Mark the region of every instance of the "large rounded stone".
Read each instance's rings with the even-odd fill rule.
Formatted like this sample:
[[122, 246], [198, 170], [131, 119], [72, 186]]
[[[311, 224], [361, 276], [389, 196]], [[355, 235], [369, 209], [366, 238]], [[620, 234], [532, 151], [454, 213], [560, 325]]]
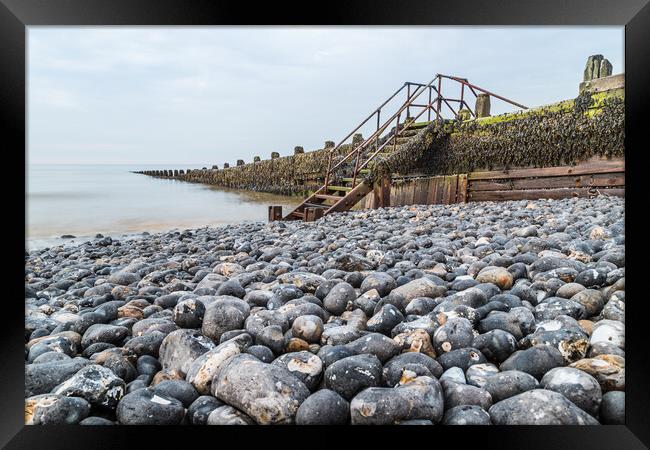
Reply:
[[90, 414], [91, 405], [84, 398], [70, 397], [54, 394], [42, 394], [25, 399], [25, 425], [72, 425], [78, 423]]
[[328, 389], [321, 389], [308, 397], [299, 407], [296, 416], [296, 424], [301, 425], [344, 425], [348, 423], [350, 415], [349, 403], [336, 392]]
[[117, 405], [116, 413], [119, 424], [130, 425], [179, 425], [185, 416], [185, 409], [183, 405], [179, 400], [165, 395], [157, 394], [147, 387], [130, 393], [124, 396]]
[[534, 389], [501, 401], [493, 405], [488, 411], [494, 425], [598, 425], [598, 421], [575, 405], [561, 394], [548, 390]]
[[369, 387], [379, 386], [381, 381], [382, 369], [381, 363], [377, 357], [371, 354], [362, 354], [343, 358], [333, 363], [327, 367], [324, 377], [326, 387], [336, 392], [349, 401], [359, 390]]
[[83, 398], [93, 405], [113, 408], [123, 396], [126, 388], [123, 380], [116, 376], [114, 372], [111, 370], [96, 364], [92, 364], [81, 369], [75, 375], [52, 390], [52, 394], [79, 397]]
[[224, 364], [220, 368], [212, 383], [212, 392], [214, 396], [228, 404], [235, 407], [248, 415], [259, 424], [290, 424], [294, 422], [297, 410], [301, 403], [310, 395], [310, 391], [298, 378], [282, 367], [275, 365], [262, 363], [252, 355], [240, 354], [231, 358]]
[[201, 355], [216, 347], [213, 341], [194, 330], [181, 329], [170, 333], [166, 336], [161, 345], [159, 351], [159, 359], [164, 370], [179, 370], [183, 375], [187, 373], [193, 361]]
[[597, 416], [602, 398], [602, 392], [599, 384], [595, 378], [583, 371], [569, 367], [559, 367], [551, 370], [545, 374], [541, 380], [540, 384], [542, 388], [558, 392], [563, 395], [576, 405], [593, 416]]
[[434, 378], [423, 376], [395, 388], [371, 387], [363, 390], [352, 399], [350, 406], [351, 424], [356, 425], [384, 425], [397, 424], [402, 421], [424, 419], [436, 423], [442, 419], [444, 407], [444, 402], [441, 388], [439, 382]]

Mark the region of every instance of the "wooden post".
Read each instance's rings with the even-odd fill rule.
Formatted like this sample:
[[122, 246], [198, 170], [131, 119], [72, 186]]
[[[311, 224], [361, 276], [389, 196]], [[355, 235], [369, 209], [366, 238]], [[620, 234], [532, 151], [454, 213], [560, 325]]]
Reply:
[[467, 199], [467, 174], [459, 174], [458, 177], [457, 203], [466, 203]]
[[324, 212], [324, 208], [310, 207], [304, 209], [304, 221], [307, 222], [313, 222], [323, 217]]
[[269, 222], [270, 222], [283, 219], [282, 218], [282, 206], [277, 205], [273, 205], [268, 207], [268, 216]]
[[390, 204], [390, 175], [384, 175], [376, 182], [373, 188], [373, 195], [372, 208], [376, 209], [389, 206]]

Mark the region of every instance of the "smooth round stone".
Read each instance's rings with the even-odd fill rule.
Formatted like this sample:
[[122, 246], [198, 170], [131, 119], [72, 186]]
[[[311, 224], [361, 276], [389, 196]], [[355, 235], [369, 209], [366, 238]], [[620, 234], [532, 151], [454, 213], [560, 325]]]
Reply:
[[223, 405], [223, 402], [212, 396], [208, 395], [199, 396], [188, 408], [186, 415], [191, 425], [206, 425], [209, 416], [214, 410]]
[[597, 288], [603, 285], [606, 279], [606, 272], [594, 269], [588, 269], [583, 271], [578, 274], [574, 281], [577, 283], [589, 288], [593, 287]]
[[259, 424], [294, 424], [296, 412], [299, 406], [310, 394], [309, 389], [294, 375], [286, 369], [277, 365], [263, 363], [251, 355], [245, 354], [237, 354], [223, 362], [212, 381], [211, 393], [225, 403], [239, 409]]
[[476, 277], [476, 281], [480, 283], [492, 283], [496, 285], [501, 289], [510, 289], [513, 282], [513, 276], [506, 268], [495, 266], [487, 266], [480, 271]]
[[323, 300], [323, 308], [334, 315], [341, 315], [346, 310], [348, 302], [353, 302], [357, 297], [354, 289], [351, 284], [344, 282], [335, 285]]
[[476, 405], [463, 405], [459, 406], [456, 406], [446, 411], [443, 418], [442, 425], [491, 425], [490, 415], [481, 407]]
[[324, 374], [325, 387], [336, 392], [347, 400], [349, 400], [360, 390], [368, 387], [379, 386], [381, 381], [382, 371], [382, 366], [380, 361], [376, 356], [369, 354], [362, 354], [347, 357], [339, 360], [328, 366]]
[[487, 378], [483, 388], [488, 391], [491, 395], [494, 403], [498, 402], [530, 390], [538, 388], [539, 382], [531, 375], [524, 372], [513, 370], [504, 371]]
[[448, 320], [433, 333], [433, 345], [437, 354], [441, 354], [453, 350], [460, 349], [471, 346], [474, 338], [473, 328], [471, 322], [465, 318], [453, 317]]
[[213, 410], [208, 416], [206, 424], [209, 425], [256, 425], [255, 421], [244, 413], [233, 407], [228, 405], [223, 405]]
[[[203, 318], [201, 330], [202, 334], [216, 342], [219, 342], [221, 335], [227, 331], [243, 329], [247, 315], [241, 310], [244, 308], [229, 304], [216, 301], [207, 306]], [[245, 302], [241, 301], [242, 304], [248, 306]]]
[[244, 298], [245, 294], [246, 294], [245, 290], [238, 281], [234, 280], [229, 280], [222, 283], [217, 289], [217, 295], [222, 296], [231, 296], [239, 298]]
[[535, 307], [533, 314], [538, 321], [553, 319], [560, 315], [566, 315], [578, 319], [586, 318], [587, 317], [585, 308], [578, 302], [568, 299], [564, 299], [557, 297], [549, 297]]
[[72, 377], [82, 368], [91, 363], [88, 359], [78, 357], [68, 360], [37, 364], [29, 364], [25, 366], [25, 397], [29, 397], [37, 395], [51, 392], [56, 386]]
[[275, 357], [272, 350], [266, 346], [260, 345], [254, 345], [247, 348], [245, 352], [254, 356], [258, 358], [261, 362], [269, 363], [273, 361]]
[[140, 281], [140, 277], [138, 274], [134, 273], [118, 271], [113, 273], [109, 277], [107, 281], [108, 283], [121, 285], [125, 286], [130, 285], [139, 281]]
[[32, 362], [33, 364], [46, 363], [54, 362], [59, 361], [69, 360], [72, 358], [66, 354], [60, 352], [54, 351], [48, 351], [50, 352], [43, 353], [36, 357]]
[[432, 376], [437, 378], [441, 376], [443, 371], [441, 366], [432, 358], [422, 353], [416, 352], [406, 352], [393, 357], [385, 363], [382, 372], [382, 384], [387, 387], [394, 387], [402, 382], [406, 382], [418, 375], [423, 375]]
[[131, 351], [137, 356], [148, 355], [156, 357], [158, 356], [160, 347], [166, 335], [163, 333], [155, 330], [153, 331], [141, 336], [137, 336], [129, 340], [124, 346], [125, 349]]
[[585, 290], [586, 288], [582, 285], [574, 282], [570, 282], [565, 284], [558, 289], [555, 294], [558, 297], [570, 299], [574, 296], [580, 292]]
[[343, 345], [323, 345], [317, 353], [317, 355], [323, 362], [326, 367], [329, 366], [335, 362], [344, 358], [355, 355], [355, 352], [351, 349]]
[[535, 389], [514, 396], [494, 404], [488, 411], [494, 425], [599, 425], [598, 421], [575, 405], [561, 394], [549, 390]]
[[605, 299], [603, 295], [600, 291], [593, 289], [585, 289], [570, 297], [571, 300], [580, 304], [585, 308], [585, 317], [590, 317], [598, 315], [602, 311], [605, 304]]
[[570, 400], [576, 405], [593, 416], [597, 416], [602, 397], [602, 392], [599, 384], [597, 380], [588, 374], [580, 370], [568, 367], [558, 367], [547, 372], [542, 379], [540, 383], [542, 388], [558, 392]]
[[624, 350], [625, 348], [625, 326], [623, 322], [605, 319], [596, 322], [593, 327], [590, 339], [590, 344], [593, 345], [597, 343], [603, 343], [612, 344]]
[[469, 384], [480, 388], [484, 388], [487, 379], [495, 374], [499, 373], [499, 369], [494, 364], [488, 363], [482, 364], [477, 364], [470, 366], [467, 370], [465, 375], [467, 384]]
[[84, 349], [93, 344], [100, 342], [114, 344], [118, 344], [128, 335], [129, 331], [127, 327], [104, 324], [94, 324], [89, 327], [83, 335], [81, 342], [81, 344]]
[[296, 425], [344, 425], [349, 422], [350, 412], [349, 403], [335, 391], [327, 389], [321, 389], [308, 397], [300, 406], [296, 414]]
[[377, 387], [370, 387], [363, 390], [356, 395], [350, 403], [350, 409], [351, 425], [384, 425], [397, 424], [403, 421], [423, 419], [436, 423], [442, 419], [444, 401], [440, 384], [436, 379], [428, 376], [420, 376], [409, 382], [395, 388]]
[[397, 307], [391, 304], [386, 304], [381, 307], [381, 309], [366, 322], [367, 331], [387, 334], [398, 324], [404, 321], [404, 317]]
[[53, 394], [69, 396], [82, 397], [92, 405], [113, 408], [124, 395], [126, 386], [124, 380], [116, 376], [113, 371], [105, 367], [96, 364], [92, 364], [83, 368], [70, 378], [59, 385], [52, 390]]
[[90, 403], [82, 398], [53, 394], [41, 394], [25, 399], [25, 425], [70, 425], [78, 423], [90, 414], [91, 407]]
[[516, 315], [511, 312], [493, 311], [488, 316], [481, 320], [476, 329], [482, 334], [486, 333], [493, 330], [500, 330], [508, 332], [516, 339], [521, 339], [524, 335], [521, 324]]
[[[337, 277], [334, 279], [329, 279], [320, 284], [314, 293], [315, 296], [322, 301], [327, 295], [334, 286], [339, 283], [343, 281]], [[344, 274], [346, 273], [341, 271]]]
[[554, 368], [565, 365], [564, 358], [558, 349], [549, 345], [537, 345], [524, 350], [519, 350], [514, 353], [500, 365], [500, 371], [516, 370], [526, 372], [540, 380], [545, 373]]
[[448, 380], [463, 384], [466, 383], [465, 372], [462, 368], [458, 367], [450, 367], [442, 373], [439, 379], [442, 383], [443, 380]]
[[391, 291], [397, 287], [397, 285], [394, 278], [385, 272], [373, 272], [364, 278], [360, 286], [361, 294], [374, 289], [377, 291], [381, 297], [387, 296]]
[[517, 341], [514, 336], [506, 331], [499, 329], [495, 329], [474, 337], [471, 345], [481, 351], [481, 352], [487, 359], [496, 363], [500, 363], [504, 361], [517, 350]]
[[258, 333], [255, 340], [257, 345], [262, 345], [271, 349], [275, 355], [279, 355], [283, 352], [285, 345], [285, 338], [281, 327], [276, 325], [272, 325], [264, 328]]
[[304, 340], [309, 343], [319, 343], [323, 330], [323, 322], [320, 317], [313, 315], [304, 315], [296, 318], [293, 323], [291, 328], [293, 336]]
[[459, 367], [463, 370], [465, 370], [473, 364], [486, 363], [487, 361], [485, 357], [478, 349], [470, 347], [458, 349], [447, 352], [441, 355], [437, 358], [437, 362], [446, 370], [452, 367]]
[[486, 390], [467, 384], [459, 383], [449, 380], [443, 380], [441, 383], [443, 389], [445, 409], [450, 409], [457, 406], [468, 405], [475, 405], [480, 407], [487, 411], [492, 404], [492, 398], [490, 393]]
[[159, 361], [155, 357], [148, 355], [143, 355], [138, 358], [136, 363], [136, 367], [139, 374], [151, 375], [155, 375], [162, 367]]
[[600, 355], [604, 355], [609, 354], [619, 356], [625, 358], [625, 352], [613, 343], [607, 342], [599, 342], [591, 344], [587, 357], [589, 358], [593, 358]]
[[602, 397], [600, 408], [600, 419], [601, 423], [611, 425], [620, 425], [625, 424], [625, 392], [621, 391], [611, 391], [605, 393]]
[[615, 390], [625, 390], [625, 358], [615, 355], [607, 354], [605, 355], [599, 355], [593, 358], [587, 358], [574, 362], [570, 366], [588, 373], [594, 377], [599, 383], [603, 392]]
[[355, 354], [371, 354], [377, 357], [382, 363], [401, 352], [401, 346], [393, 339], [379, 333], [368, 333], [344, 345], [347, 347]]
[[169, 396], [157, 394], [148, 388], [135, 391], [124, 396], [117, 405], [116, 413], [119, 424], [130, 425], [177, 425], [181, 423], [185, 414], [185, 409], [181, 401]]
[[182, 328], [199, 328], [201, 327], [206, 308], [202, 302], [195, 299], [187, 299], [177, 303], [173, 310], [173, 315], [172, 317], [175, 324]]
[[192, 362], [204, 353], [216, 347], [215, 343], [209, 338], [194, 330], [179, 329], [168, 334], [163, 341], [159, 350], [159, 359], [164, 370], [177, 370], [182, 376], [187, 373]]
[[156, 394], [161, 396], [174, 398], [178, 400], [187, 408], [197, 399], [199, 395], [193, 386], [188, 382], [184, 380], [164, 380], [150, 389]]
[[323, 373], [323, 363], [319, 357], [307, 351], [287, 353], [280, 356], [271, 363], [277, 365], [286, 369], [300, 380], [312, 391], [316, 389]]
[[438, 302], [437, 300], [432, 298], [426, 297], [419, 297], [414, 299], [409, 302], [405, 309], [405, 314], [410, 315], [415, 315], [422, 316], [431, 312], [437, 306]]

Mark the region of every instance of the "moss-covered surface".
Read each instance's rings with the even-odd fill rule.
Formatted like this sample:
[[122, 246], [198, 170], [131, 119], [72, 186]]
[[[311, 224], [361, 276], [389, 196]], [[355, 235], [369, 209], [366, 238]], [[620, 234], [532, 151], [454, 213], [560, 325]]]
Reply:
[[[376, 159], [369, 164], [370, 173], [364, 177], [374, 180], [386, 173], [399, 174], [419, 173], [434, 175], [461, 173], [505, 167], [540, 167], [573, 164], [593, 156], [624, 156], [624, 89], [615, 89], [610, 91], [593, 94], [586, 92], [576, 98], [533, 109], [467, 121], [431, 122], [399, 149], [383, 159]], [[287, 195], [304, 195], [321, 187], [328, 163], [329, 149], [321, 149], [305, 153], [265, 160], [219, 170], [195, 170], [175, 178], [187, 181]], [[344, 145], [334, 154], [334, 164], [350, 151], [350, 145]], [[343, 169], [334, 178], [350, 176]], [[390, 137], [390, 133], [379, 140], [380, 144]]]
[[569, 165], [594, 156], [619, 157], [624, 155], [624, 94], [621, 89], [597, 94], [584, 93], [577, 98], [534, 109], [492, 117], [462, 122], [449, 121], [441, 124], [432, 123], [402, 148], [385, 159], [372, 164], [370, 178], [374, 180], [383, 174], [406, 174], [414, 172], [436, 175], [441, 174], [467, 173], [476, 170], [488, 170], [498, 167], [539, 167]]

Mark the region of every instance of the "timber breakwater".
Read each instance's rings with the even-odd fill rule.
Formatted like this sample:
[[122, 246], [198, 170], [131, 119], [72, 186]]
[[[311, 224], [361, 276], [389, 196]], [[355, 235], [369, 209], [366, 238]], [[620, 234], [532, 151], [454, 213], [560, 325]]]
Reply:
[[[395, 149], [383, 157], [371, 161], [360, 177], [375, 186], [375, 191], [358, 200], [365, 207], [450, 203], [469, 201], [583, 197], [602, 192], [612, 195], [624, 196], [624, 75], [614, 75], [584, 82], [578, 97], [553, 104], [492, 117], [424, 122], [416, 123], [396, 141]], [[351, 143], [334, 148], [334, 142], [327, 142], [323, 149], [305, 152], [299, 146], [294, 155], [280, 157], [276, 152], [271, 159], [255, 161], [247, 164], [240, 160], [236, 166], [201, 170], [141, 171], [146, 175], [220, 186], [285, 194], [308, 195], [318, 190], [324, 182], [330, 156], [335, 162], [346, 156], [363, 137], [357, 133]], [[376, 189], [382, 177], [388, 177], [388, 191], [381, 202]], [[390, 140], [396, 129], [392, 129], [382, 140]]]

